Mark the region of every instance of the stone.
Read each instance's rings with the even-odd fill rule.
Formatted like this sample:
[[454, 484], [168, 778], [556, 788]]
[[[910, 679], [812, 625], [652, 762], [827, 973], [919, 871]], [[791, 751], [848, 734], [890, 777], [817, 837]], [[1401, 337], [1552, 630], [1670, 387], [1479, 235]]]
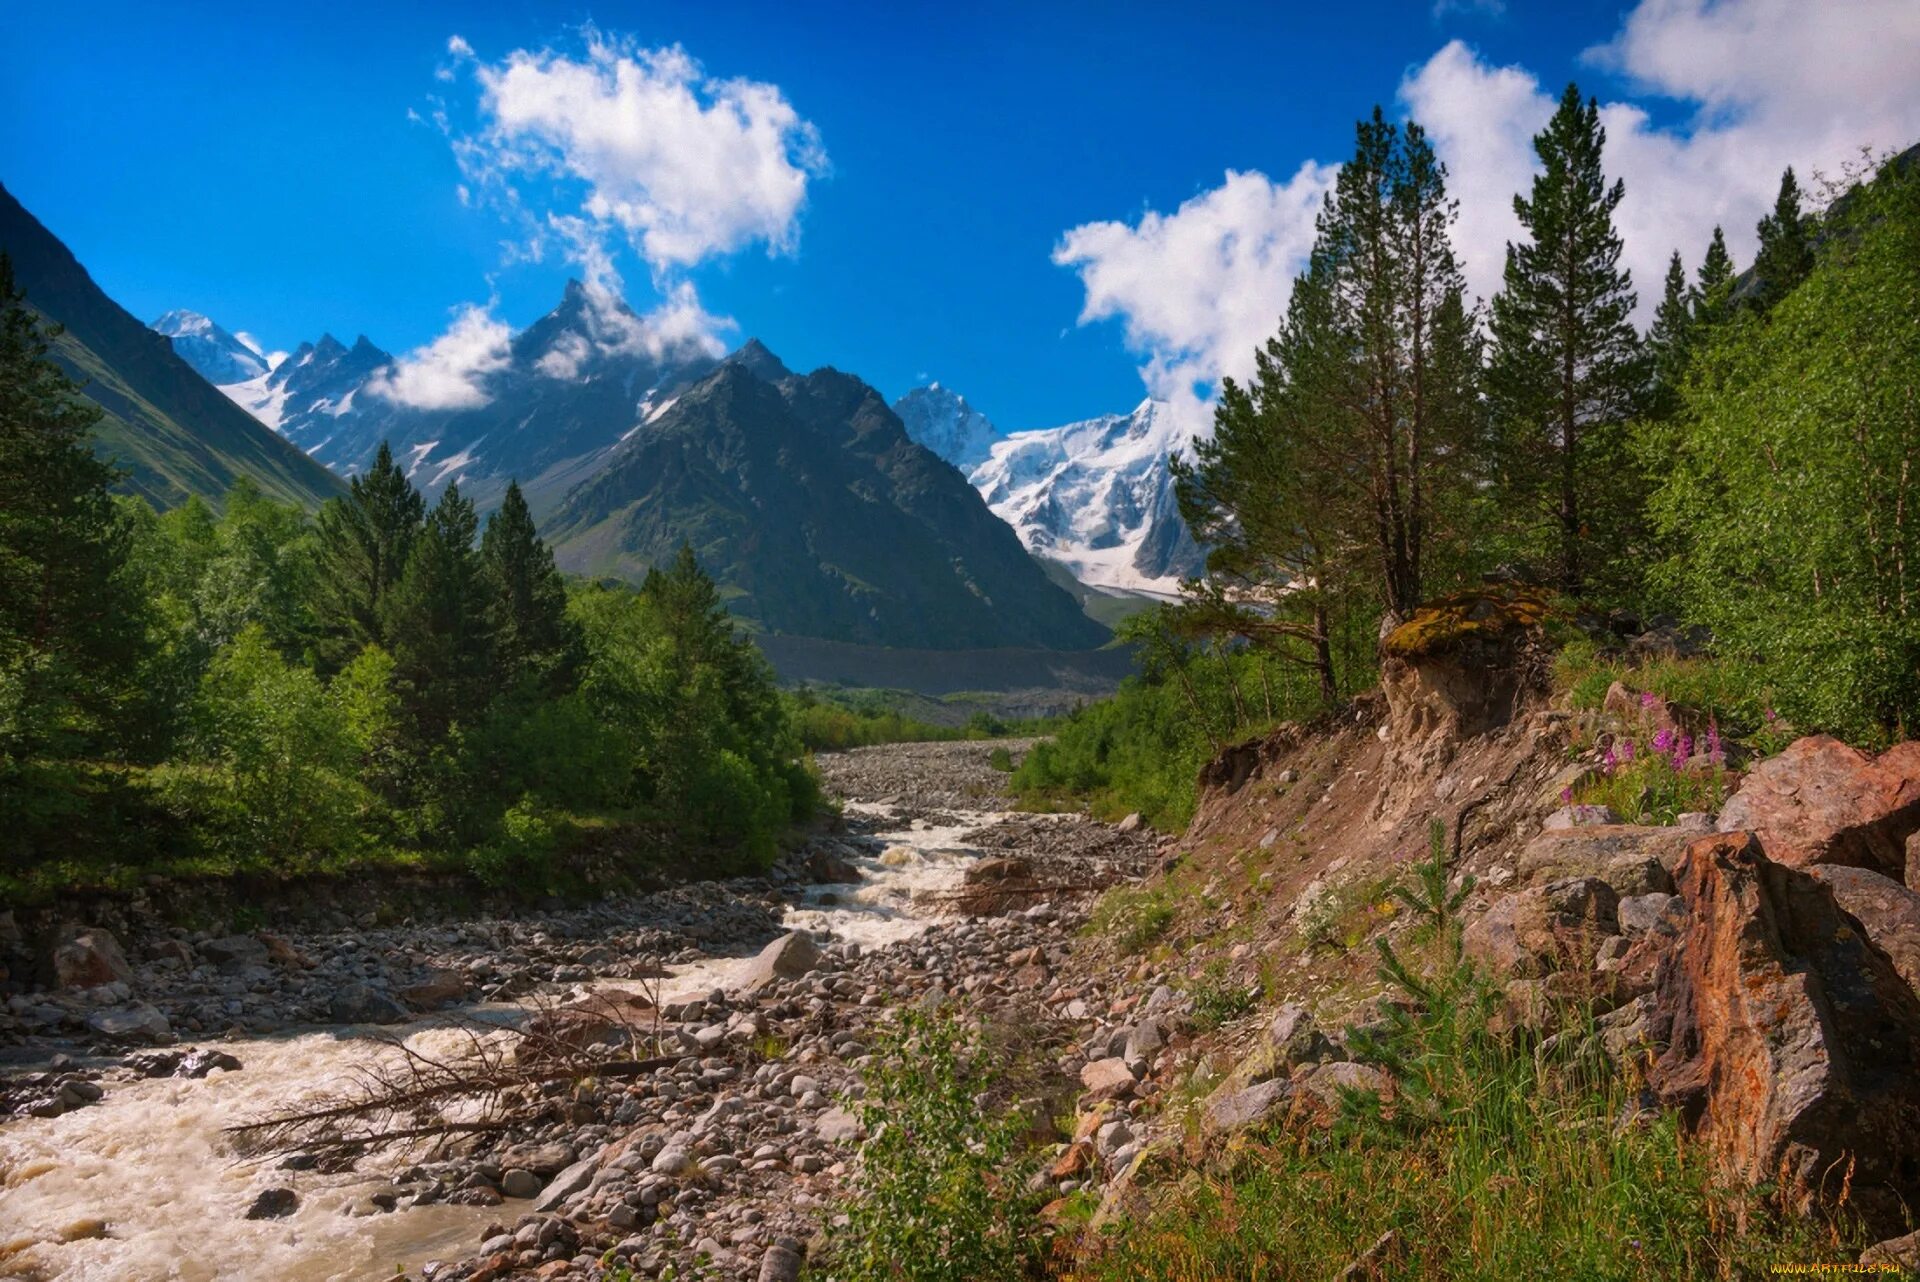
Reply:
[[1601, 805], [1568, 804], [1549, 814], [1542, 824], [1544, 830], [1552, 831], [1583, 827], [1620, 825], [1625, 821], [1609, 807]]
[[1142, 815], [1138, 812], [1131, 812], [1116, 825], [1116, 831], [1123, 834], [1136, 832], [1144, 823]]
[[1616, 892], [1608, 883], [1595, 877], [1569, 879], [1516, 892], [1496, 901], [1490, 909], [1469, 924], [1463, 935], [1464, 949], [1496, 979], [1540, 977], [1559, 970], [1591, 970], [1601, 941], [1619, 932]]
[[436, 968], [420, 981], [399, 989], [397, 995], [400, 1001], [417, 1011], [430, 1011], [461, 1000], [467, 994], [467, 978], [462, 972]]
[[291, 1214], [298, 1208], [299, 1200], [294, 1189], [283, 1187], [267, 1188], [258, 1194], [245, 1214], [245, 1218], [250, 1220], [277, 1219]]
[[1909, 1274], [1920, 1273], [1920, 1230], [1899, 1237], [1884, 1240], [1868, 1248], [1859, 1258], [1859, 1264], [1870, 1266], [1890, 1266]]
[[1331, 1058], [1335, 1049], [1329, 1038], [1322, 1033], [1305, 1007], [1296, 1003], [1288, 1003], [1277, 1011], [1260, 1040], [1234, 1067], [1222, 1084], [1224, 1089], [1236, 1091], [1288, 1074], [1298, 1064], [1316, 1062]]
[[1649, 1034], [1662, 1051], [1648, 1073], [1648, 1084], [1698, 1130], [1724, 1179], [1745, 1184], [1775, 1183], [1788, 1206], [1810, 1206], [1850, 1185], [1849, 1208], [1872, 1230], [1899, 1232], [1904, 1209], [1920, 1200], [1920, 1060], [1920, 999], [1819, 878], [1769, 859], [1754, 833], [1732, 833], [1700, 839], [1688, 852], [1676, 880], [1688, 910], [1686, 929], [1657, 968]]
[[963, 875], [963, 883], [970, 886], [989, 885], [1001, 882], [1030, 880], [1034, 874], [1031, 863], [1025, 859], [1010, 857], [990, 857], [977, 860], [968, 866]]
[[694, 1163], [692, 1156], [685, 1148], [677, 1145], [668, 1145], [657, 1154], [651, 1163], [650, 1168], [654, 1173], [675, 1177], [686, 1174], [693, 1169]]
[[405, 1022], [412, 1017], [409, 1011], [391, 996], [363, 983], [349, 983], [333, 996], [329, 1004], [329, 1015], [335, 1022], [354, 1024], [384, 1024]]
[[556, 1211], [564, 1201], [586, 1187], [592, 1179], [598, 1167], [598, 1156], [588, 1156], [580, 1159], [557, 1173], [547, 1185], [535, 1202], [533, 1211], [543, 1213]]
[[1231, 1133], [1265, 1121], [1284, 1112], [1292, 1098], [1293, 1084], [1289, 1079], [1273, 1079], [1239, 1090], [1217, 1090], [1207, 1101], [1204, 1113], [1205, 1127], [1218, 1134]]
[[1081, 1068], [1079, 1076], [1084, 1087], [1089, 1091], [1095, 1092], [1133, 1086], [1136, 1079], [1122, 1057], [1108, 1057], [1091, 1061]]
[[799, 1282], [805, 1263], [805, 1249], [799, 1241], [786, 1237], [776, 1238], [762, 1256], [758, 1282]]
[[1903, 742], [1872, 758], [1829, 736], [1808, 736], [1754, 766], [1720, 813], [1719, 832], [1754, 831], [1771, 861], [1791, 867], [1841, 863], [1871, 869], [1898, 881], [1905, 878], [1908, 839], [1920, 829], [1920, 742]]
[[101, 1036], [125, 1041], [160, 1041], [171, 1035], [171, 1026], [164, 1014], [148, 1003], [136, 1002], [127, 1005], [96, 1010], [87, 1015], [87, 1027]]
[[264, 965], [268, 960], [268, 948], [260, 940], [250, 935], [235, 935], [206, 941], [198, 947], [202, 956], [225, 969], [242, 969], [249, 965]]
[[1606, 881], [1620, 896], [1673, 891], [1669, 870], [1677, 863], [1696, 834], [1669, 827], [1618, 824], [1614, 823], [1555, 829], [1539, 833], [1520, 853], [1517, 872], [1522, 883], [1538, 884], [1578, 877], [1594, 877]]
[[1068, 1144], [1046, 1170], [1047, 1178], [1055, 1182], [1080, 1178], [1091, 1168], [1094, 1154], [1094, 1146], [1090, 1140], [1080, 1139]]
[[1297, 1089], [1309, 1094], [1330, 1109], [1339, 1108], [1342, 1092], [1366, 1092], [1390, 1098], [1393, 1085], [1391, 1077], [1384, 1071], [1374, 1066], [1348, 1061], [1334, 1061], [1320, 1064], [1305, 1072], [1293, 1083]]
[[1129, 1061], [1144, 1058], [1162, 1049], [1167, 1043], [1166, 1031], [1160, 1020], [1149, 1017], [1130, 1029], [1124, 1041], [1122, 1058]]
[[754, 995], [780, 981], [798, 978], [814, 969], [821, 961], [821, 954], [811, 937], [804, 932], [795, 931], [784, 935], [770, 943], [750, 962], [735, 988], [743, 995]]
[[500, 1183], [500, 1190], [507, 1197], [517, 1199], [530, 1199], [538, 1195], [542, 1186], [539, 1177], [527, 1169], [516, 1167], [504, 1170]]
[[1894, 967], [1916, 993], [1920, 993], [1920, 894], [1889, 878], [1869, 870], [1841, 865], [1817, 865], [1806, 870], [1829, 889], [1842, 910], [1860, 923], [1870, 941], [1888, 956]]
[[816, 884], [850, 884], [862, 881], [862, 875], [857, 866], [834, 850], [823, 846], [815, 848], [808, 861], [809, 878]]
[[1651, 930], [1670, 913], [1684, 910], [1682, 903], [1675, 895], [1664, 893], [1649, 893], [1623, 896], [1618, 902], [1617, 917], [1622, 932], [1629, 937], [1641, 935]]
[[62, 929], [55, 941], [50, 960], [56, 986], [63, 989], [91, 988], [115, 982], [132, 984], [134, 975], [115, 937], [104, 928], [71, 926]]
[[501, 1168], [522, 1168], [543, 1179], [551, 1176], [574, 1163], [579, 1155], [572, 1146], [562, 1143], [550, 1142], [546, 1143], [525, 1143], [512, 1146], [501, 1152], [495, 1160]]
[[857, 1116], [843, 1108], [836, 1107], [823, 1112], [814, 1124], [815, 1131], [826, 1143], [839, 1145], [857, 1142], [864, 1137], [864, 1127]]

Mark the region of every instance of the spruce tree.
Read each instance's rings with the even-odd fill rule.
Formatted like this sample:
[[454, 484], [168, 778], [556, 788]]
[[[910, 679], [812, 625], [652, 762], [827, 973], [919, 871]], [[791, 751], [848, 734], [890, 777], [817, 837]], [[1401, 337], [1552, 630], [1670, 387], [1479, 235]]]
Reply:
[[479, 528], [473, 505], [460, 494], [457, 484], [449, 484], [412, 544], [403, 574], [381, 601], [382, 634], [394, 660], [394, 676], [413, 729], [417, 750], [438, 742], [455, 721], [473, 721], [486, 706], [489, 647], [486, 588], [475, 540]]
[[1754, 264], [1756, 285], [1751, 304], [1762, 314], [1766, 313], [1812, 272], [1813, 254], [1806, 218], [1801, 209], [1801, 195], [1793, 169], [1789, 167], [1783, 173], [1774, 209], [1757, 226], [1759, 245]]
[[1663, 295], [1647, 337], [1647, 348], [1652, 377], [1652, 385], [1648, 410], [1649, 416], [1656, 419], [1670, 418], [1679, 408], [1680, 390], [1691, 354], [1692, 318], [1692, 301], [1681, 256], [1677, 250], [1672, 255], [1666, 276]]
[[1584, 100], [1571, 83], [1546, 129], [1533, 140], [1542, 168], [1527, 196], [1515, 196], [1515, 209], [1528, 239], [1508, 246], [1503, 289], [1492, 305], [1489, 399], [1501, 445], [1503, 478], [1524, 532], [1547, 530], [1556, 580], [1574, 594], [1631, 562], [1624, 542], [1637, 514], [1636, 488], [1626, 456], [1624, 426], [1640, 406], [1645, 386], [1644, 361], [1629, 318], [1636, 303], [1629, 272], [1619, 264], [1623, 245], [1612, 220], [1625, 186], [1607, 182], [1601, 165], [1605, 137], [1595, 99]]
[[530, 681], [555, 692], [572, 686], [580, 658], [579, 628], [566, 616], [566, 588], [549, 548], [539, 537], [531, 514], [517, 482], [510, 482], [500, 508], [488, 518], [480, 552], [485, 588], [495, 690], [506, 690]]
[[319, 652], [327, 667], [336, 670], [367, 644], [385, 644], [385, 600], [401, 580], [423, 520], [424, 500], [395, 462], [389, 445], [382, 441], [371, 469], [351, 480], [349, 495], [329, 500], [320, 511], [317, 526], [316, 619], [324, 635]]
[[1697, 335], [1704, 336], [1707, 332], [1731, 319], [1735, 309], [1732, 295], [1735, 273], [1722, 228], [1716, 225], [1698, 273], [1692, 301], [1693, 322]]
[[131, 532], [108, 491], [118, 474], [92, 451], [90, 436], [102, 413], [49, 356], [49, 339], [59, 335], [58, 326], [44, 328], [15, 285], [10, 260], [0, 253], [0, 762], [41, 754], [63, 755], [85, 750], [116, 730], [144, 644], [143, 611], [127, 564]]

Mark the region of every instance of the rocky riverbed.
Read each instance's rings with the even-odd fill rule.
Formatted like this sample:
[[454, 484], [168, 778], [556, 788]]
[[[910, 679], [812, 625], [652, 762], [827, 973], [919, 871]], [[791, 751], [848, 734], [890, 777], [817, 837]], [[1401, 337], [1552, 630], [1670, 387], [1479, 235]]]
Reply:
[[[862, 1136], [854, 1108], [878, 1021], [899, 1005], [943, 996], [1016, 1035], [1036, 1068], [1035, 1092], [1078, 1093], [1082, 1065], [1107, 1053], [1109, 994], [1066, 968], [1070, 943], [1098, 888], [1145, 872], [1159, 856], [1152, 838], [1072, 816], [1010, 816], [991, 757], [995, 743], [872, 748], [822, 758], [823, 775], [845, 803], [845, 822], [784, 857], [770, 875], [694, 885], [586, 908], [497, 919], [217, 937], [180, 931], [124, 942], [101, 930], [70, 930], [51, 961], [63, 984], [10, 997], [0, 1033], [19, 1069], [0, 1088], [0, 1278], [355, 1278], [401, 1270], [430, 1279], [601, 1278], [610, 1260], [645, 1277], [704, 1261], [712, 1277], [792, 1278], [809, 1242], [832, 1223]], [[449, 1065], [489, 1088], [444, 1091], [431, 1102], [245, 1137], [227, 1133], [235, 1124], [438, 1083]], [[348, 1141], [449, 1123], [456, 1131], [377, 1147]]]

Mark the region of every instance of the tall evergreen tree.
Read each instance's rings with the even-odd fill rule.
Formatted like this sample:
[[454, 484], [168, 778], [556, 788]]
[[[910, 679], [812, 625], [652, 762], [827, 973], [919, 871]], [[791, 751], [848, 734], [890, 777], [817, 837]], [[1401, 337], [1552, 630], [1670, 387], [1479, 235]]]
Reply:
[[1801, 194], [1793, 169], [1789, 166], [1783, 173], [1775, 207], [1757, 226], [1759, 245], [1754, 264], [1756, 283], [1753, 304], [1759, 312], [1766, 313], [1812, 272], [1814, 259], [1807, 221], [1801, 209]]
[[1652, 378], [1649, 413], [1652, 418], [1669, 418], [1678, 409], [1682, 384], [1691, 353], [1692, 319], [1692, 301], [1681, 256], [1676, 249], [1671, 258], [1665, 279], [1663, 295], [1647, 337], [1647, 348]]
[[511, 482], [499, 509], [487, 521], [480, 552], [485, 587], [495, 689], [508, 689], [530, 680], [554, 690], [571, 687], [580, 659], [580, 629], [566, 616], [566, 587], [547, 545], [539, 537], [533, 519], [517, 482]]
[[1731, 319], [1735, 309], [1732, 294], [1735, 272], [1722, 229], [1717, 224], [1698, 273], [1692, 300], [1693, 321], [1696, 334], [1700, 336]]
[[1605, 137], [1595, 99], [1584, 100], [1571, 83], [1545, 130], [1533, 140], [1542, 168], [1527, 196], [1515, 196], [1515, 209], [1528, 239], [1508, 246], [1504, 284], [1492, 307], [1489, 397], [1502, 447], [1504, 480], [1519, 504], [1523, 527], [1552, 530], [1552, 558], [1560, 586], [1577, 593], [1614, 563], [1638, 507], [1625, 450], [1624, 426], [1639, 407], [1645, 384], [1644, 362], [1629, 318], [1637, 302], [1612, 217], [1625, 192], [1622, 182], [1607, 183], [1601, 164]]
[[60, 329], [44, 328], [15, 286], [10, 259], [0, 253], [0, 762], [38, 754], [81, 751], [113, 731], [144, 644], [143, 610], [126, 564], [131, 531], [108, 492], [117, 472], [94, 454], [89, 437], [102, 412], [78, 396], [79, 388], [49, 357], [49, 341]]
[[317, 526], [318, 597], [315, 614], [324, 635], [320, 650], [326, 665], [337, 670], [366, 644], [385, 644], [385, 598], [399, 584], [422, 526], [424, 500], [395, 462], [388, 444], [382, 441], [371, 469], [351, 480], [349, 495], [327, 501], [320, 511]]
[[487, 596], [480, 556], [475, 546], [478, 525], [473, 504], [460, 495], [457, 484], [448, 484], [413, 544], [402, 576], [382, 600], [382, 634], [394, 660], [394, 677], [416, 736], [416, 748], [437, 743], [455, 721], [475, 719], [486, 705], [489, 646]]

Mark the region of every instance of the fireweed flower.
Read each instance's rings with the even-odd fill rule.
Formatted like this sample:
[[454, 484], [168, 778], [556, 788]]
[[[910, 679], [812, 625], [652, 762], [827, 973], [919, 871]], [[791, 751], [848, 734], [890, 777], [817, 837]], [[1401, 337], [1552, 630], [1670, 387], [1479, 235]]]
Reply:
[[1673, 753], [1673, 765], [1676, 770], [1684, 767], [1692, 755], [1693, 742], [1691, 736], [1682, 736], [1675, 746]]
[[1717, 767], [1723, 765], [1725, 760], [1724, 748], [1717, 727], [1717, 719], [1710, 719], [1706, 737], [1707, 753], [1710, 763]]
[[1653, 691], [1646, 691], [1641, 693], [1640, 698], [1640, 704], [1643, 709], [1649, 710], [1655, 707], [1658, 702], [1658, 697]]
[[1604, 773], [1611, 775], [1620, 763], [1613, 746], [1608, 746], [1603, 756], [1602, 765]]
[[1573, 791], [1570, 785], [1562, 789], [1561, 798], [1564, 804], [1572, 804], [1573, 800]]
[[1670, 751], [1673, 746], [1674, 734], [1671, 729], [1662, 727], [1653, 737], [1653, 745], [1656, 750], [1663, 753]]
[[1621, 741], [1619, 756], [1620, 762], [1630, 762], [1634, 759], [1635, 749], [1634, 742], [1629, 739]]

